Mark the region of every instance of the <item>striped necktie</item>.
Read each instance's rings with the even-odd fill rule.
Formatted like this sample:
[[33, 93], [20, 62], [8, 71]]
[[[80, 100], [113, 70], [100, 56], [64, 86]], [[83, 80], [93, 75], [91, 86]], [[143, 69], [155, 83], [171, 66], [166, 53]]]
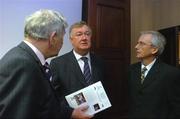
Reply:
[[86, 81], [88, 84], [91, 84], [91, 75], [90, 68], [88, 62], [88, 58], [86, 57], [81, 57], [81, 58], [84, 62], [84, 69], [83, 73]]
[[141, 71], [141, 84], [142, 84], [145, 78], [145, 73], [147, 69], [145, 66]]
[[52, 72], [51, 72], [49, 64], [46, 62], [43, 66], [46, 76], [46, 77], [50, 82], [52, 79]]

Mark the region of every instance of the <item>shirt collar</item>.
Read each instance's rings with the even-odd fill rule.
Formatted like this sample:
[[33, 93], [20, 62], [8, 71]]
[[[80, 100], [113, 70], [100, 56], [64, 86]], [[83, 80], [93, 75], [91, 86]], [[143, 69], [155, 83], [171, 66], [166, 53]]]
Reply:
[[143, 64], [142, 63], [141, 68], [142, 70], [145, 66], [146, 67], [148, 71], [149, 71], [155, 62], [156, 61], [156, 57], [151, 63], [146, 66]]
[[80, 57], [87, 57], [88, 59], [89, 61], [90, 59], [90, 53], [89, 52], [85, 55], [83, 56], [79, 54], [77, 52], [76, 53], [74, 49], [73, 52], [77, 61], [78, 61], [82, 58]]
[[33, 51], [36, 55], [40, 61], [42, 65], [44, 65], [46, 61], [45, 60], [44, 56], [34, 45], [29, 42], [24, 40], [24, 41]]

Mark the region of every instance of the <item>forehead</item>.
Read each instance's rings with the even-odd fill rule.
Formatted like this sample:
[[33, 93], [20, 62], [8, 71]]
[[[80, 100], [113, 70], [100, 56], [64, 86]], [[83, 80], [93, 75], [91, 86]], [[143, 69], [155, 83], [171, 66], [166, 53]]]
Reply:
[[152, 38], [152, 35], [150, 34], [145, 34], [141, 35], [138, 41], [147, 42], [151, 42]]

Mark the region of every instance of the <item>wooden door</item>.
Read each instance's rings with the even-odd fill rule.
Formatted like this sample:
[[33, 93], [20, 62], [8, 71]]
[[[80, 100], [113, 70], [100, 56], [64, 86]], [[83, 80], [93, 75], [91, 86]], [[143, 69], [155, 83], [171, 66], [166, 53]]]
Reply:
[[99, 55], [104, 58], [105, 61], [107, 66], [107, 76], [105, 80], [106, 90], [109, 98], [112, 103], [112, 107], [108, 109], [106, 113], [107, 119], [122, 119], [127, 117], [127, 107], [128, 109], [127, 100], [127, 69], [130, 63], [130, 1], [128, 0], [83, 0], [83, 13], [82, 19], [86, 21], [92, 27], [93, 33], [93, 45], [92, 50], [94, 53]]

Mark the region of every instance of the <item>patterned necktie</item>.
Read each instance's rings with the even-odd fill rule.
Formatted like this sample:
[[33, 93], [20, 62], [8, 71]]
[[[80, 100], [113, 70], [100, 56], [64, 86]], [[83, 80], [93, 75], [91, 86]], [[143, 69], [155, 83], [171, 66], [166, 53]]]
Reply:
[[145, 66], [141, 71], [141, 84], [142, 84], [145, 78], [145, 73], [147, 69]]
[[83, 73], [86, 81], [88, 84], [91, 84], [91, 75], [90, 68], [88, 62], [88, 58], [86, 57], [81, 57], [81, 58], [84, 62], [84, 69]]
[[49, 64], [46, 62], [43, 66], [46, 76], [47, 79], [51, 81], [52, 79], [52, 72], [51, 72]]

